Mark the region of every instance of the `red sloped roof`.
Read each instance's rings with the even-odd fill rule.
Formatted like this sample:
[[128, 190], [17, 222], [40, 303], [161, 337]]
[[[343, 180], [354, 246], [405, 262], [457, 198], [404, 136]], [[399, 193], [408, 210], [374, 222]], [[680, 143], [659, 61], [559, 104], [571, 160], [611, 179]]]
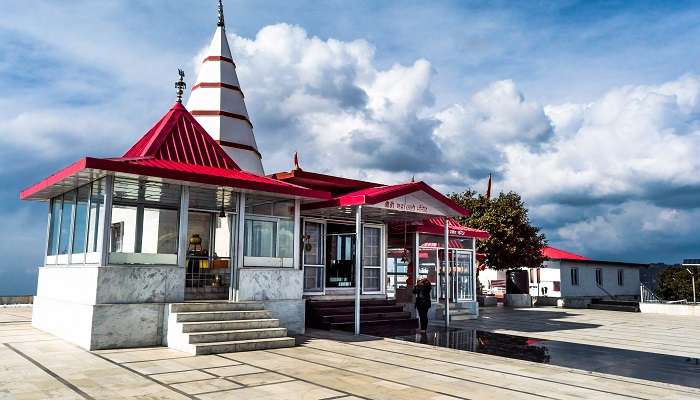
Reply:
[[362, 205], [375, 205], [382, 202], [417, 192], [424, 192], [441, 205], [452, 211], [455, 215], [468, 216], [470, 212], [423, 182], [419, 181], [400, 184], [367, 188], [356, 191], [335, 197], [330, 200], [306, 205], [302, 208], [307, 210], [320, 208]]
[[543, 255], [550, 259], [567, 260], [590, 260], [589, 258], [573, 253], [552, 247], [546, 245], [542, 250]]
[[214, 140], [186, 109], [181, 103], [175, 103], [167, 113], [122, 156], [123, 159], [151, 158], [209, 167], [241, 170], [237, 165]]
[[105, 159], [86, 157], [57, 172], [45, 179], [20, 192], [20, 199], [45, 200], [98, 178], [109, 172], [131, 175], [148, 176], [180, 181], [225, 186], [323, 200], [333, 198], [329, 192], [311, 189], [242, 171], [236, 164], [180, 103], [176, 103], [166, 114], [121, 157]]

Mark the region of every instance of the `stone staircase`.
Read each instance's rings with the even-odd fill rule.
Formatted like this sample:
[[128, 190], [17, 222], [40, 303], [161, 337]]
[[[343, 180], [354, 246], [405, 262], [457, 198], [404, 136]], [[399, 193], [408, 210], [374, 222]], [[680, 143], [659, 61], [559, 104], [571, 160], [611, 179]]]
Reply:
[[639, 306], [639, 302], [635, 301], [613, 300], [596, 299], [592, 299], [590, 304], [586, 305], [588, 309], [592, 309], [612, 311], [635, 312], [640, 312]]
[[[360, 304], [361, 308], [360, 312], [361, 328], [362, 333], [379, 333], [400, 330], [415, 330], [418, 326], [417, 318], [411, 318], [411, 313], [403, 310], [403, 306], [397, 304], [395, 300], [383, 299], [363, 299]], [[354, 300], [307, 300], [306, 305], [306, 327], [329, 330], [333, 329], [349, 331], [354, 331]]]
[[167, 345], [172, 348], [196, 355], [248, 351], [288, 347], [294, 347], [295, 339], [287, 336], [287, 329], [279, 326], [279, 320], [273, 319], [270, 311], [264, 309], [263, 304], [258, 302], [190, 302], [170, 304], [167, 325]]

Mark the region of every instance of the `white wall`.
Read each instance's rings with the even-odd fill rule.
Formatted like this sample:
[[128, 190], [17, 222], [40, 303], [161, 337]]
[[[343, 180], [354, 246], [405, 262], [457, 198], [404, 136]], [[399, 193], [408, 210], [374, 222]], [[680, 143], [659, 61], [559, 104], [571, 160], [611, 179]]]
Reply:
[[540, 281], [538, 285], [536, 274], [534, 277], [529, 275], [529, 286], [530, 290], [529, 292], [531, 296], [544, 296], [543, 292], [543, 288], [546, 288], [546, 297], [561, 297], [561, 290], [555, 290], [555, 282], [561, 282], [560, 265], [560, 261], [545, 261], [544, 267], [539, 269], [539, 277]]
[[[585, 296], [592, 297], [626, 296], [638, 296], [640, 283], [639, 272], [639, 268], [635, 267], [625, 266], [625, 264], [596, 264], [594, 261], [590, 262], [574, 262], [561, 260], [561, 280], [562, 297], [581, 297]], [[579, 282], [578, 286], [571, 285], [571, 268], [578, 268]], [[601, 288], [596, 284], [595, 277], [595, 270], [600, 267], [603, 272], [603, 284]], [[618, 286], [617, 274], [618, 269], [624, 270], [624, 285]]]

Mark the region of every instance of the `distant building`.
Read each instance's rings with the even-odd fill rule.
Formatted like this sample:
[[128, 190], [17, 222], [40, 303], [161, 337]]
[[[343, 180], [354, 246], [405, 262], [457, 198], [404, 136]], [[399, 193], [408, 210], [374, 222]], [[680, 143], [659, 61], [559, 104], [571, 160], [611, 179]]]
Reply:
[[[533, 268], [528, 271], [529, 279], [530, 295], [534, 297], [545, 297], [557, 299], [562, 299], [559, 305], [568, 306], [585, 306], [592, 298], [605, 299], [635, 299], [639, 298], [640, 274], [640, 269], [647, 268], [647, 264], [630, 263], [613, 261], [594, 260], [574, 253], [548, 246], [543, 249], [543, 253], [548, 259], [541, 268]], [[496, 294], [503, 291], [506, 272], [487, 268], [479, 272], [479, 280], [485, 292]]]

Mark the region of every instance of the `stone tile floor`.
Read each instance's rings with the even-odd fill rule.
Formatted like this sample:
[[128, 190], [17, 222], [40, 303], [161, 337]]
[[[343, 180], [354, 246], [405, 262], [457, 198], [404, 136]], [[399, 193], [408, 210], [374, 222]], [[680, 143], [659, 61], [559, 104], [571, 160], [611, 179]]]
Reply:
[[[31, 308], [0, 308], [0, 399], [345, 399], [638, 399], [700, 399], [700, 390], [690, 388], [553, 366], [391, 340], [315, 331], [298, 338], [299, 345], [295, 348], [202, 356], [192, 356], [163, 347], [89, 352], [32, 328], [30, 322]], [[597, 325], [594, 317], [586, 317], [586, 324]], [[642, 315], [636, 313], [642, 326], [646, 323]], [[610, 318], [605, 314], [598, 314], [601, 319]]]

